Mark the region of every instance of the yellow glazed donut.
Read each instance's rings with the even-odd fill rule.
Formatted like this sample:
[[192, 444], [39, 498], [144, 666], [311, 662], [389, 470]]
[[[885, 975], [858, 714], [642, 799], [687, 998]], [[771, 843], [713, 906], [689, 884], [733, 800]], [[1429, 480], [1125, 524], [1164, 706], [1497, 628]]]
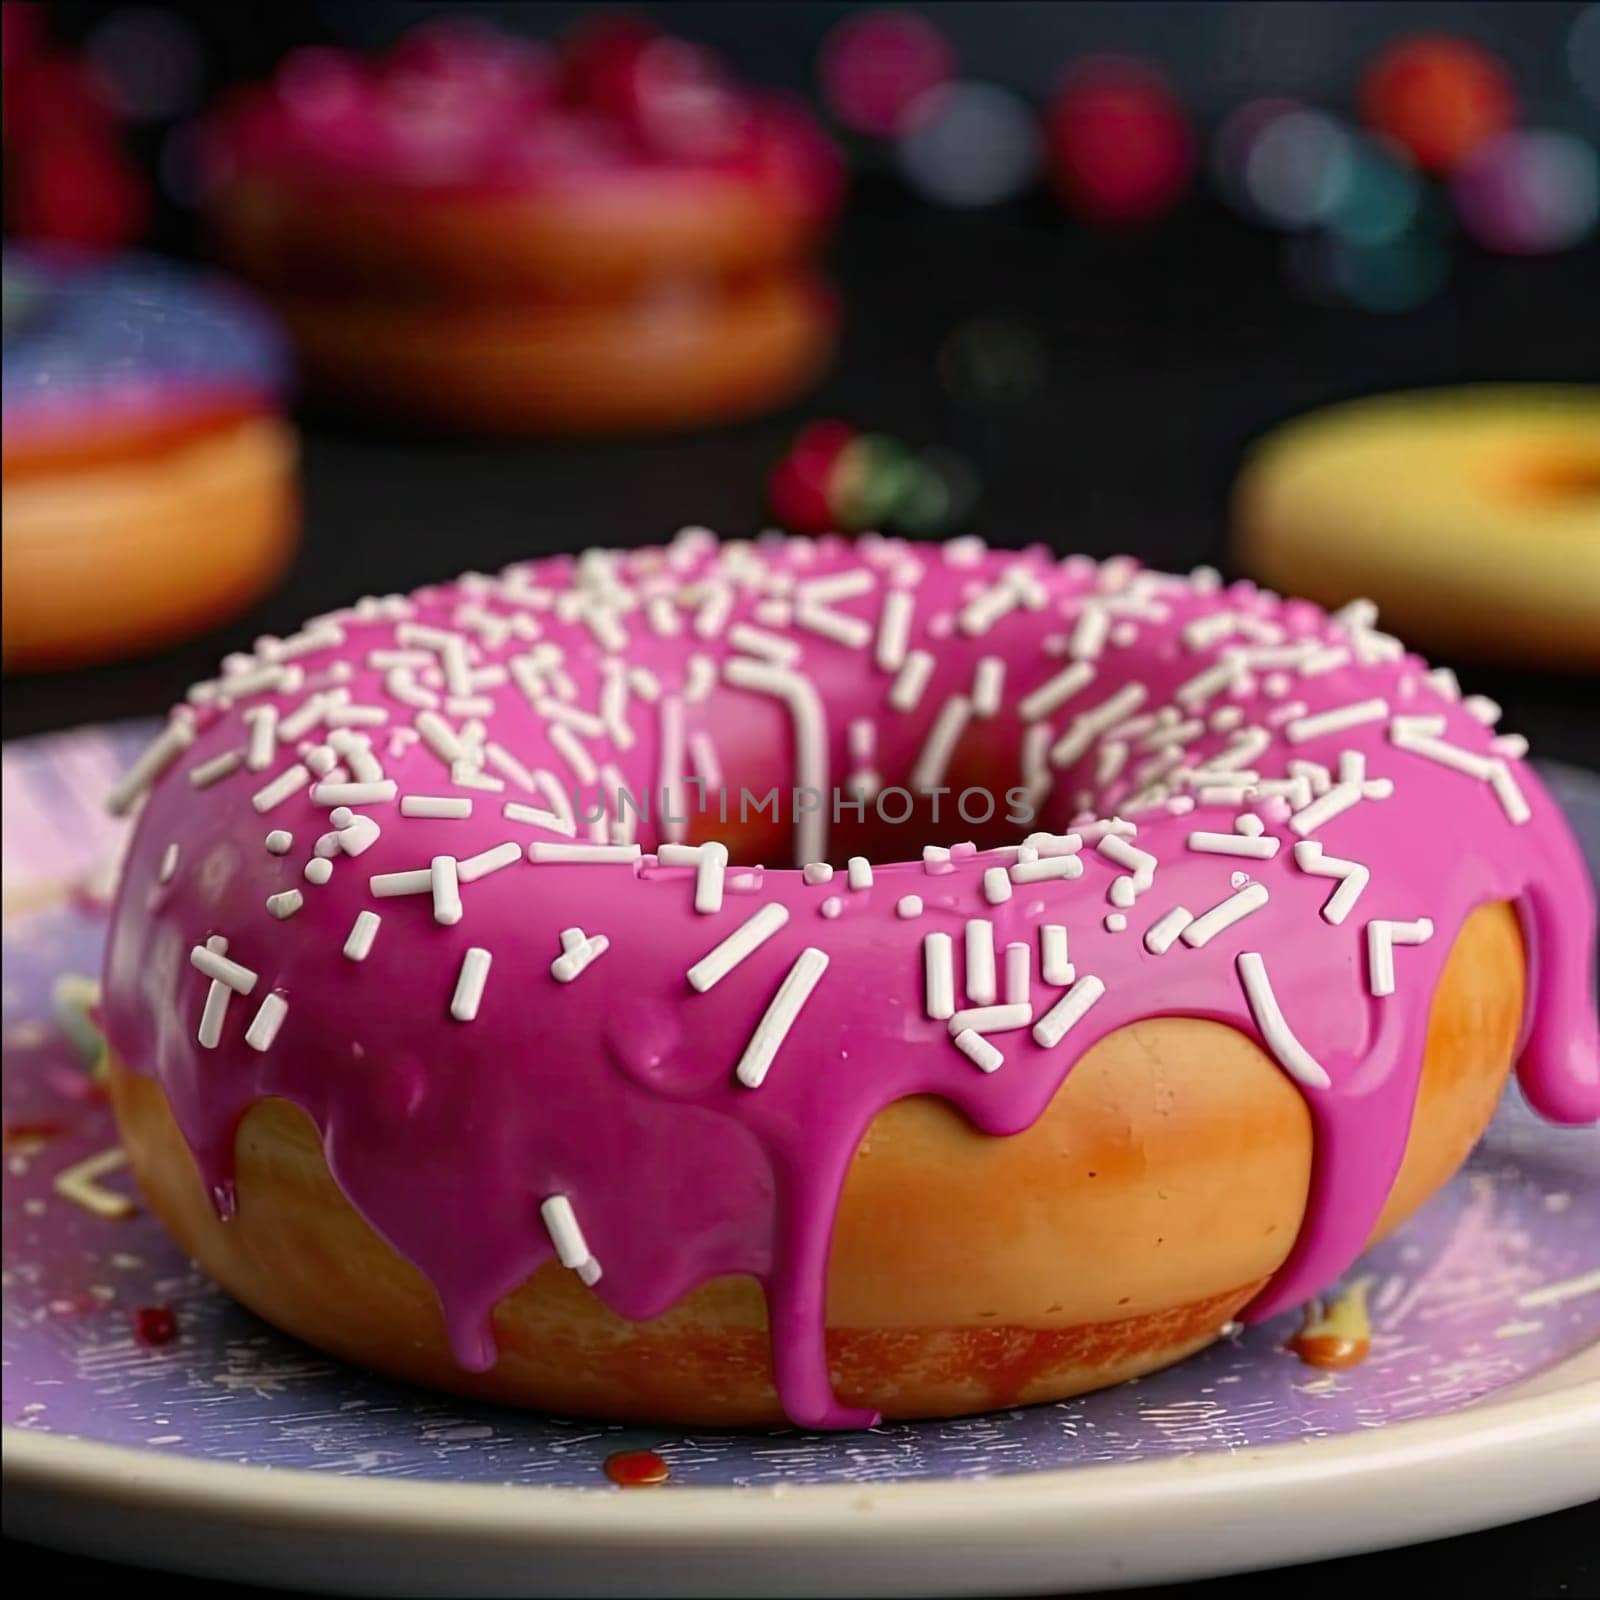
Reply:
[[1600, 668], [1600, 388], [1504, 385], [1405, 393], [1347, 403], [1294, 421], [1263, 438], [1248, 458], [1234, 493], [1234, 538], [1241, 565], [1262, 583], [1333, 606], [1369, 595], [1403, 636], [1445, 654], [1579, 670]]

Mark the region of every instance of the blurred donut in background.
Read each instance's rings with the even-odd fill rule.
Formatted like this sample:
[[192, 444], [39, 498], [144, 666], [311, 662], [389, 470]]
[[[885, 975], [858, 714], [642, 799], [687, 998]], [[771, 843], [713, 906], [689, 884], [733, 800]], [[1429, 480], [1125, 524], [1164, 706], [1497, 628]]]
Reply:
[[1600, 670], [1600, 387], [1501, 385], [1403, 393], [1355, 401], [1304, 416], [1269, 433], [1252, 448], [1234, 490], [1234, 547], [1242, 569], [1269, 586], [1334, 606], [1369, 597], [1406, 638], [1446, 656], [1579, 671]]
[[241, 292], [147, 256], [91, 257], [57, 247], [7, 248], [4, 258], [3, 461], [3, 652], [6, 671], [79, 665], [130, 655], [204, 631], [243, 610], [276, 582], [293, 552], [299, 522], [295, 437], [282, 413], [288, 377], [287, 347], [267, 314]]
[[278, 303], [300, 344], [310, 385], [334, 399], [440, 426], [498, 432], [604, 432], [683, 427], [763, 410], [788, 398], [816, 377], [832, 350], [835, 305], [815, 280], [814, 261], [832, 227], [844, 186], [840, 156], [805, 109], [737, 84], [710, 53], [630, 19], [609, 19], [577, 29], [558, 52], [455, 21], [415, 29], [381, 60], [310, 49], [289, 55], [269, 83], [234, 96], [207, 123], [208, 215], [223, 255]]

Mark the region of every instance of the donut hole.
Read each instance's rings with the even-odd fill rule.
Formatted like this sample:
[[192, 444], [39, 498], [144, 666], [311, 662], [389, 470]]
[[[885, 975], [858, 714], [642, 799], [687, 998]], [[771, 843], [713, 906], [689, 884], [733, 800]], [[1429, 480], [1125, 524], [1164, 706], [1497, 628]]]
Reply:
[[[925, 847], [970, 842], [981, 850], [1016, 844], [1035, 830], [1065, 827], [1071, 786], [1059, 781], [1039, 805], [1028, 800], [1020, 769], [1021, 728], [1002, 717], [970, 725], [936, 785], [920, 790], [913, 784], [921, 739], [893, 742], [899, 729], [881, 724], [874, 785], [860, 790], [850, 763], [836, 756], [821, 798], [799, 795], [786, 712], [742, 696], [714, 717], [723, 768], [720, 784], [701, 803], [697, 795], [689, 799], [687, 837], [692, 844], [715, 840], [727, 845], [732, 865], [797, 868], [813, 858], [801, 847], [796, 808], [819, 805], [827, 817], [825, 860], [842, 870], [851, 856], [864, 856], [876, 864], [919, 860]], [[639, 835], [647, 850], [654, 845], [643, 826]]]

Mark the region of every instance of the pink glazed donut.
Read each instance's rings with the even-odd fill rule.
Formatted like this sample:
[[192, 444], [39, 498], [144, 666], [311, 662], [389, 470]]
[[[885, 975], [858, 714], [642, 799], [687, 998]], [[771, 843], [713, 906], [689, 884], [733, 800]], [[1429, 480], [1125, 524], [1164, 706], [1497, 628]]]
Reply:
[[111, 800], [140, 810], [108, 942], [104, 1011], [117, 1113], [144, 1193], [188, 1253], [259, 1314], [324, 1348], [386, 1372], [515, 1403], [628, 1418], [842, 1427], [1060, 1397], [1164, 1365], [1208, 1343], [1232, 1316], [1270, 1317], [1321, 1290], [1450, 1176], [1490, 1116], [1513, 1058], [1534, 1107], [1570, 1125], [1600, 1116], [1592, 979], [1594, 911], [1576, 842], [1494, 706], [1407, 652], [1360, 602], [1335, 615], [1202, 570], [1179, 578], [1112, 561], [884, 539], [728, 542], [688, 529], [664, 548], [558, 557], [352, 606], [257, 647], [193, 690]]

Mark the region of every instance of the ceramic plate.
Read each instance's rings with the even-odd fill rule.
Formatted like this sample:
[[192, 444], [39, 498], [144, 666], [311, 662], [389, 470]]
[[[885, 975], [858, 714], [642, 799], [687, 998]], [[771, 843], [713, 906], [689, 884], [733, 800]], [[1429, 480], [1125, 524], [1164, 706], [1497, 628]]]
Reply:
[[[278, 1334], [207, 1285], [146, 1215], [100, 1216], [58, 1192], [58, 1176], [115, 1145], [115, 1132], [51, 1006], [60, 976], [96, 971], [104, 913], [80, 887], [117, 845], [91, 801], [146, 729], [79, 733], [6, 750], [4, 1423], [8, 1531], [92, 1554], [226, 1577], [365, 1592], [589, 1594], [1014, 1593], [1199, 1577], [1444, 1535], [1553, 1509], [1600, 1494], [1600, 1137], [1542, 1126], [1512, 1097], [1462, 1174], [1408, 1226], [1358, 1263], [1373, 1313], [1373, 1355], [1352, 1372], [1317, 1373], [1284, 1350], [1294, 1317], [1247, 1329], [1172, 1370], [1072, 1402], [857, 1433], [679, 1432], [529, 1416], [398, 1386], [344, 1366]], [[609, 1457], [654, 1450], [671, 1474], [660, 1488], [620, 1491], [606, 1477]], [[1600, 843], [1600, 784], [1551, 773], [1585, 836]], [[126, 1194], [127, 1175], [111, 1165], [100, 1181]]]

